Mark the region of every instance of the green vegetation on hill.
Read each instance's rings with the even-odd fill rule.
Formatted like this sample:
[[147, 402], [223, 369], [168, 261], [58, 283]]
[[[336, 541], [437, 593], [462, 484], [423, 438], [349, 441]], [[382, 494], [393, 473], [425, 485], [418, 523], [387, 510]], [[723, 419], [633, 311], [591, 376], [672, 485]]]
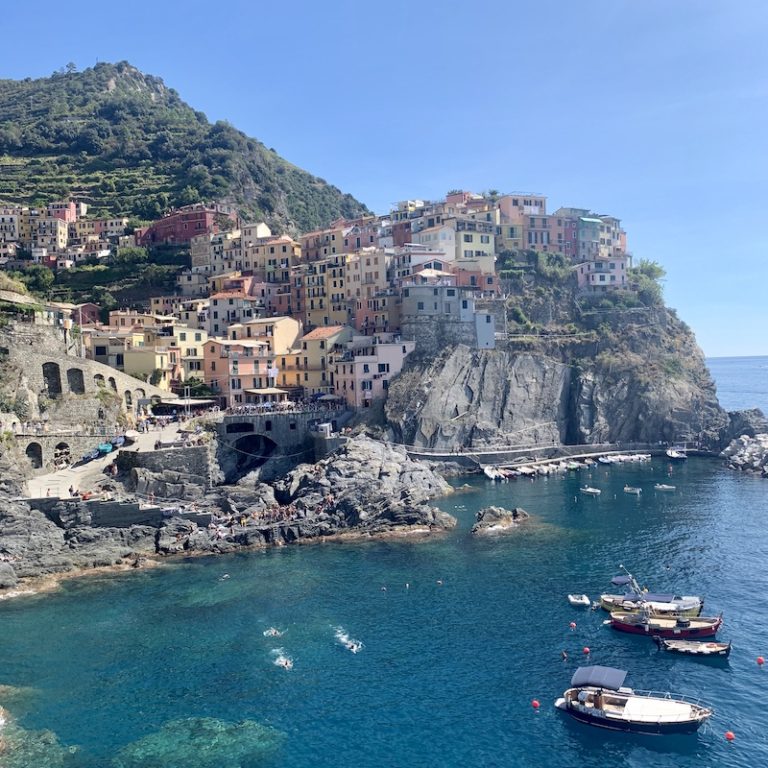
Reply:
[[125, 61], [117, 64], [100, 63], [79, 73], [70, 68], [43, 79], [0, 80], [0, 203], [40, 204], [70, 196], [90, 204], [94, 214], [135, 216], [146, 221], [157, 218], [170, 207], [213, 199], [234, 202], [248, 220], [266, 220], [278, 232], [308, 231], [341, 216], [351, 217], [367, 211], [366, 207], [347, 194], [291, 164], [259, 142], [224, 122], [210, 123], [204, 114], [194, 110], [159, 78], [145, 75]]

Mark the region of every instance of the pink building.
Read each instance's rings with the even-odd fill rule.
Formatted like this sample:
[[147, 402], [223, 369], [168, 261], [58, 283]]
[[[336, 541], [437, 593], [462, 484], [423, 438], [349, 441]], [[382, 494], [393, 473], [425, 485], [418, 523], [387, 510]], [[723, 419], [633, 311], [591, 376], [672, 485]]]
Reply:
[[380, 334], [376, 336], [355, 336], [348, 342], [336, 346], [334, 353], [334, 366], [332, 380], [336, 394], [345, 400], [348, 405], [355, 408], [369, 407], [372, 402], [386, 397], [390, 380], [400, 372], [406, 357], [415, 349], [415, 342], [401, 340], [397, 334]]

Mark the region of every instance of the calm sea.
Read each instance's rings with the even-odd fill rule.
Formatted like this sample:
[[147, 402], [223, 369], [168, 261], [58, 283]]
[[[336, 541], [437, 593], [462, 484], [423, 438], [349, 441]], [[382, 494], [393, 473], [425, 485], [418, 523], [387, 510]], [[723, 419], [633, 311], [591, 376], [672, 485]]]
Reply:
[[[480, 479], [440, 504], [459, 518], [459, 527], [442, 538], [419, 544], [381, 543], [297, 547], [176, 563], [156, 570], [69, 581], [60, 592], [0, 604], [0, 683], [23, 690], [0, 692], [23, 731], [5, 729], [12, 751], [0, 756], [2, 768], [107, 767], [257, 768], [512, 767], [732, 767], [768, 765], [768, 671], [755, 664], [757, 655], [767, 656], [768, 481], [727, 472], [718, 462], [692, 458], [669, 476], [666, 463], [596, 469], [587, 474], [495, 485]], [[653, 588], [706, 595], [706, 613], [725, 612], [724, 638], [734, 641], [731, 659], [719, 665], [659, 652], [647, 638], [622, 635], [603, 625], [606, 614], [569, 606], [565, 594], [582, 591], [596, 599], [622, 563]], [[628, 684], [702, 696], [716, 707], [714, 720], [693, 737], [635, 737], [612, 734], [572, 722], [551, 705], [567, 686], [574, 669], [585, 661], [629, 669]], [[487, 504], [525, 507], [534, 518], [512, 536], [477, 540], [468, 533], [476, 511]], [[199, 748], [167, 724], [189, 717], [210, 718], [222, 735]], [[579, 496], [578, 487], [585, 482], [603, 489], [600, 498]], [[340, 633], [364, 643], [355, 655], [337, 640]], [[677, 486], [674, 494], [655, 493], [652, 486], [660, 480]], [[622, 493], [624, 483], [643, 487], [640, 498]], [[294, 661], [289, 671], [273, 663], [281, 655]], [[263, 636], [269, 626], [285, 631], [281, 638]], [[723, 738], [727, 729], [737, 734], [733, 744]], [[246, 723], [230, 733], [226, 723]], [[723, 376], [716, 372], [724, 400]]]
[[760, 408], [768, 417], [768, 357], [754, 357], [708, 358], [706, 362], [717, 385], [718, 395], [721, 405], [727, 410], [735, 410], [753, 408]]

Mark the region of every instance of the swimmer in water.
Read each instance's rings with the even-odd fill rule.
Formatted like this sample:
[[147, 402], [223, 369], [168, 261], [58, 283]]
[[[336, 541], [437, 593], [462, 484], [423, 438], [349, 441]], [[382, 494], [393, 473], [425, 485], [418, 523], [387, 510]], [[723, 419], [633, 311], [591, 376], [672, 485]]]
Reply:
[[293, 662], [289, 658], [283, 657], [279, 657], [275, 663], [279, 666], [287, 670], [293, 669]]
[[436, 583], [441, 586], [443, 585], [443, 581], [440, 579], [438, 579]]
[[284, 634], [275, 627], [271, 627], [266, 630], [262, 633], [266, 637], [280, 637]]

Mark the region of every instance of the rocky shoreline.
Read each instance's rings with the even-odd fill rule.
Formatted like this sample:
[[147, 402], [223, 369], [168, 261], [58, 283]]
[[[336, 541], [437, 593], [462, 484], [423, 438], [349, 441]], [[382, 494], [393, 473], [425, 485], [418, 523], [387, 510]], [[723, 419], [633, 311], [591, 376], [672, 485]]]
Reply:
[[727, 466], [732, 469], [757, 474], [763, 477], [768, 477], [768, 433], [761, 433], [753, 436], [743, 435], [733, 440], [721, 454], [727, 461]]
[[[388, 538], [421, 539], [453, 528], [457, 520], [428, 503], [434, 498], [452, 492], [451, 486], [431, 468], [410, 459], [403, 448], [362, 437], [351, 439], [330, 457], [315, 464], [302, 464], [271, 485], [261, 482], [255, 474], [231, 486], [221, 486], [191, 504], [165, 511], [157, 525], [97, 525], [91, 504], [78, 498], [54, 500], [42, 511], [9, 496], [10, 487], [4, 489], [5, 499], [0, 499], [0, 598], [53, 589], [61, 579], [107, 570], [124, 570], [158, 563], [166, 557], [232, 553], [238, 550], [299, 543], [359, 541]], [[129, 474], [115, 481], [126, 494], [135, 477]]]

